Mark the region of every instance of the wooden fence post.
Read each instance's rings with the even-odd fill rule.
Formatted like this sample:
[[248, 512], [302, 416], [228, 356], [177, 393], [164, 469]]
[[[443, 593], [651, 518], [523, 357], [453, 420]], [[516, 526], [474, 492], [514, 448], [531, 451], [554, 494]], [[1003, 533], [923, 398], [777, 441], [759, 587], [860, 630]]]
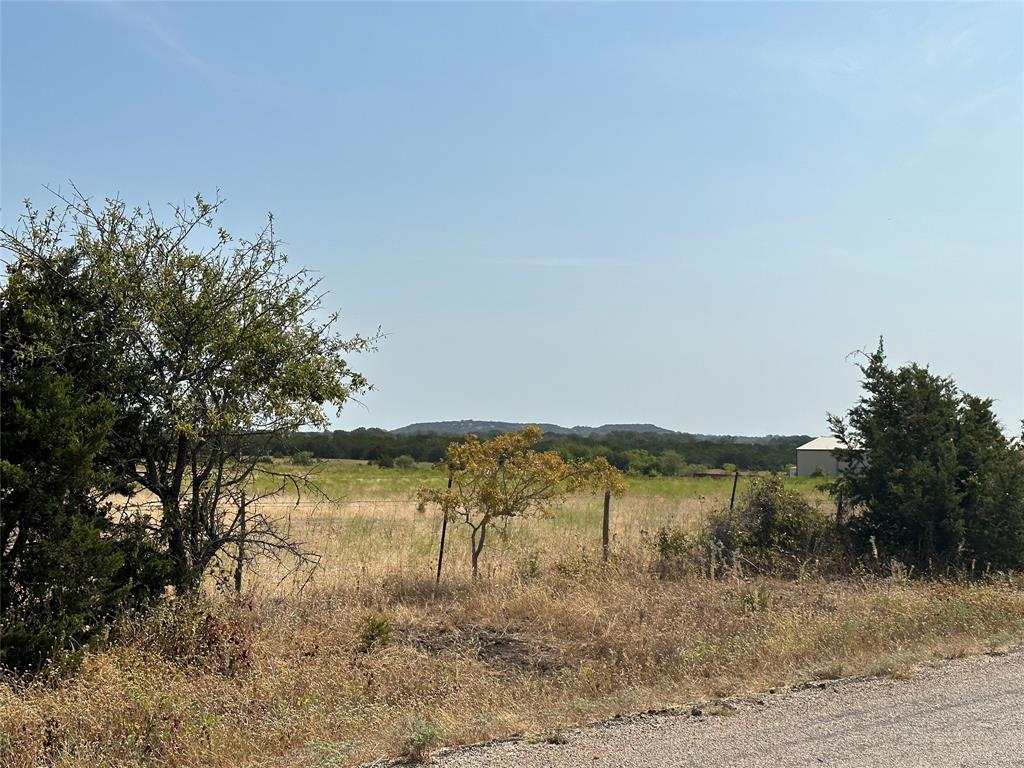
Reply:
[[603, 556], [603, 561], [607, 562], [609, 558], [610, 518], [610, 509], [611, 491], [606, 488], [604, 495], [602, 534]]
[[737, 487], [739, 474], [738, 468], [735, 472], [730, 503], [730, 511], [732, 510], [734, 505]]
[[[442, 508], [443, 516], [440, 540], [438, 560], [435, 585], [439, 585], [441, 577], [447, 526], [447, 511]], [[451, 472], [449, 472], [448, 482], [447, 487], [449, 491], [452, 487], [453, 479]]]

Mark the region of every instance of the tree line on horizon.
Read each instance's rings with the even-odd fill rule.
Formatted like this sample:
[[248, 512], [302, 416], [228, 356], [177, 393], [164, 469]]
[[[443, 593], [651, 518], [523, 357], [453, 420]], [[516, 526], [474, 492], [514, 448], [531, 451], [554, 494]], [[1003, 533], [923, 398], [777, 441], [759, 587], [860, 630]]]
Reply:
[[[676, 476], [710, 468], [734, 467], [742, 471], [783, 471], [795, 462], [795, 448], [812, 438], [805, 436], [781, 436], [768, 438], [762, 443], [742, 443], [729, 440], [706, 440], [682, 434], [664, 434], [644, 432], [617, 432], [605, 435], [584, 436], [545, 433], [538, 444], [539, 450], [553, 450], [567, 460], [605, 458], [614, 468], [636, 475]], [[345, 459], [364, 460], [388, 467], [400, 456], [411, 456], [415, 461], [436, 463], [444, 458], [448, 445], [460, 439], [456, 435], [433, 433], [402, 434], [376, 428], [348, 430], [299, 432], [281, 437], [268, 446], [267, 455], [287, 457], [302, 453], [318, 459]], [[476, 435], [482, 438], [493, 437], [496, 433]]]

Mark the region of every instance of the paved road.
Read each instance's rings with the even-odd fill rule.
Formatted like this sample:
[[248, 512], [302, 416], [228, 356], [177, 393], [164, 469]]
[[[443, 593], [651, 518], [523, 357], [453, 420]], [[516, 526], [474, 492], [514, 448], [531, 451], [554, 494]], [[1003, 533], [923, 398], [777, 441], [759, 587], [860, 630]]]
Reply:
[[633, 717], [566, 733], [565, 744], [510, 742], [463, 749], [440, 756], [441, 768], [572, 768], [576, 767], [679, 768], [686, 766], [720, 766], [734, 768], [805, 766], [861, 766], [875, 768], [921, 766], [1024, 767], [1024, 648], [1006, 654], [957, 660], [935, 668], [921, 668], [908, 680], [850, 681], [765, 696], [759, 701], [737, 702], [727, 715], [662, 714]]

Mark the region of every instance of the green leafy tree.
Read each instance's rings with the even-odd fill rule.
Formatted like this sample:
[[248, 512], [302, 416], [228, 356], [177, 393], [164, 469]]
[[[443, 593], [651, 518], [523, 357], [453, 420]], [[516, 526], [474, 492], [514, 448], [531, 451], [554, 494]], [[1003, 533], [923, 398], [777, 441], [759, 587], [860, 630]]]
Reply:
[[114, 519], [104, 498], [116, 484], [98, 460], [115, 420], [115, 408], [108, 399], [90, 390], [68, 360], [72, 356], [88, 357], [95, 351], [87, 337], [101, 325], [102, 306], [74, 268], [78, 261], [74, 254], [57, 254], [44, 272], [18, 259], [9, 264], [0, 297], [0, 417], [3, 427], [0, 467], [0, 665], [19, 670], [36, 670], [49, 661], [64, 660], [91, 637], [102, 622], [127, 605], [141, 603], [161, 592], [169, 577], [168, 562], [137, 525]]
[[657, 474], [658, 468], [658, 458], [648, 451], [643, 449], [631, 449], [623, 452], [628, 472], [635, 475], [653, 475]]
[[[205, 571], [244, 548], [249, 557], [270, 553], [312, 563], [316, 556], [286, 536], [279, 519], [262, 514], [253, 493], [258, 478], [266, 494], [304, 485], [310, 477], [257, 462], [271, 444], [307, 425], [326, 427], [328, 404], [340, 405], [369, 385], [346, 361], [351, 353], [371, 348], [373, 339], [338, 335], [335, 314], [323, 315], [319, 283], [305, 269], [290, 270], [270, 220], [252, 239], [236, 239], [213, 222], [223, 202], [196, 197], [192, 204], [175, 208], [168, 223], [160, 222], [150, 210], [129, 209], [121, 200], [108, 200], [98, 208], [76, 192], [59, 215], [28, 210], [22, 230], [3, 233], [3, 247], [15, 256], [15, 269], [28, 290], [49, 292], [54, 344], [75, 338], [61, 353], [55, 372], [72, 375], [89, 397], [104, 398], [113, 406], [114, 422], [98, 460], [112, 479], [108, 488], [130, 498], [125, 514], [163, 548], [174, 563], [174, 583], [183, 590], [196, 586]], [[78, 291], [88, 293], [87, 312], [64, 312]]]
[[889, 369], [881, 342], [862, 366], [864, 393], [845, 418], [829, 416], [832, 433], [850, 447], [836, 453], [848, 465], [835, 487], [846, 503], [859, 511], [848, 524], [864, 549], [872, 538], [879, 552], [920, 568], [939, 565], [975, 563], [996, 568], [1024, 567], [1024, 467], [1005, 437], [991, 409], [991, 401], [961, 392], [951, 378], [941, 377], [916, 364]]
[[682, 472], [685, 465], [684, 457], [676, 451], [672, 450], [668, 450], [658, 456], [656, 465], [658, 474], [668, 477], [678, 476]]

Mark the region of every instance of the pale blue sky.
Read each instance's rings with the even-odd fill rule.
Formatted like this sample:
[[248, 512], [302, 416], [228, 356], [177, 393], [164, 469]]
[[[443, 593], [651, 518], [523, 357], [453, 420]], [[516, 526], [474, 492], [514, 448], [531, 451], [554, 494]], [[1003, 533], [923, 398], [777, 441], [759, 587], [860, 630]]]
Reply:
[[857, 395], [858, 373], [845, 356], [885, 335], [892, 362], [925, 361], [976, 393], [993, 397], [1008, 429], [1024, 415], [1024, 261], [1022, 221], [1022, 6], [1018, 4], [661, 4], [21, 3], [2, 3], [2, 217], [9, 226], [23, 197], [49, 202], [43, 187], [73, 180], [86, 192], [159, 205], [222, 189], [228, 228], [244, 235], [271, 209], [294, 262], [320, 270], [349, 331], [388, 331], [378, 354], [356, 361], [378, 388], [338, 419], [342, 428], [462, 418], [546, 421], [568, 424], [644, 421], [687, 431], [730, 433], [824, 433], [824, 412], [845, 410]]

